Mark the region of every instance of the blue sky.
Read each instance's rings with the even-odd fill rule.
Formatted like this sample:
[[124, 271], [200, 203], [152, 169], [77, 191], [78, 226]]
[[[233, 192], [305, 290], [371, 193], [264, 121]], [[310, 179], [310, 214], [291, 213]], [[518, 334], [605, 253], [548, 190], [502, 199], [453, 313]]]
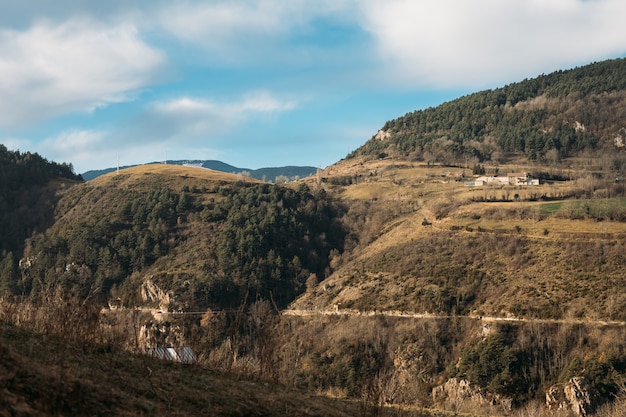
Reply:
[[216, 159], [245, 169], [284, 165], [307, 165], [324, 167], [340, 160], [375, 134], [387, 120], [474, 92], [546, 73], [626, 55], [626, 2], [620, 0], [267, 0], [194, 1], [130, 0], [84, 1], [78, 0], [0, 0], [0, 142], [12, 150], [35, 151], [52, 161], [72, 163], [78, 173], [94, 169], [125, 165], [172, 159]]

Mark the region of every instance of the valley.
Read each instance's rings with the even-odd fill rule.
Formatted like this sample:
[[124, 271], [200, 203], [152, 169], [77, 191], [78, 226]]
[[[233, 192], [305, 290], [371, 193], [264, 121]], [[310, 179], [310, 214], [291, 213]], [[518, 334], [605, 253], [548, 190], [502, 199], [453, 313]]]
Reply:
[[[70, 168], [3, 148], [1, 219], [3, 237], [0, 255], [0, 348], [5, 352], [0, 380], [6, 415], [94, 414], [94, 410], [114, 409], [121, 415], [189, 415], [204, 410], [207, 415], [271, 415], [543, 416], [556, 415], [622, 416], [626, 400], [626, 183], [626, 156], [618, 140], [624, 110], [623, 59], [538, 78], [465, 97], [390, 121], [358, 150], [316, 174], [282, 184], [191, 166], [156, 163], [110, 172], [84, 183], [74, 176]], [[153, 348], [184, 348], [192, 349], [198, 361], [189, 366], [146, 357]], [[123, 379], [138, 390], [115, 394], [120, 407], [103, 399]], [[46, 374], [63, 387], [58, 396], [45, 387]], [[89, 378], [90, 370], [112, 369], [115, 377]], [[215, 397], [202, 397], [216, 386], [226, 387]], [[49, 342], [61, 353], [54, 355], [42, 349]], [[580, 78], [587, 80], [584, 91], [574, 90]], [[95, 393], [82, 403], [77, 398], [88, 391]]]
[[[536, 186], [488, 186], [471, 189], [456, 178], [472, 178], [471, 169], [374, 159], [355, 162], [362, 171], [377, 173], [347, 185], [342, 164], [288, 187], [335, 200], [346, 229], [343, 251], [329, 249], [329, 261], [322, 275], [301, 274], [300, 295], [288, 304], [277, 305], [274, 293], [252, 295], [250, 284], [225, 299], [214, 285], [199, 293], [198, 276], [209, 276], [205, 262], [218, 266], [208, 234], [218, 235], [213, 218], [206, 215], [206, 208], [232, 196], [237, 187], [256, 187], [242, 178], [199, 169], [157, 165], [109, 174], [66, 193], [78, 193], [86, 207], [61, 203], [57, 226], [93, 221], [113, 209], [106, 206], [108, 200], [125, 211], [117, 198], [107, 198], [118, 191], [152, 194], [156, 183], [178, 193], [189, 189], [187, 207], [172, 216], [175, 233], [162, 236], [170, 252], [145, 265], [132, 281], [113, 287], [102, 312], [88, 317], [71, 305], [59, 318], [48, 308], [38, 314], [5, 307], [27, 327], [27, 316], [38, 333], [66, 334], [55, 320], [72, 323], [73, 333], [132, 352], [163, 346], [189, 346], [208, 368], [263, 381], [268, 380], [321, 395], [349, 399], [366, 399], [369, 408], [393, 416], [392, 405], [488, 415], [510, 415], [531, 405], [557, 382], [583, 373], [608, 395], [615, 392], [612, 370], [624, 367], [624, 344], [613, 342], [626, 339], [624, 294], [621, 289], [624, 223], [616, 220], [624, 209], [621, 197], [586, 200], [589, 208], [577, 213], [570, 195], [582, 192], [587, 177]], [[494, 394], [515, 399], [513, 404], [488, 405], [490, 397], [433, 399], [433, 389], [454, 378], [473, 376]], [[503, 171], [532, 170], [532, 166], [498, 166]], [[499, 365], [491, 369], [472, 355], [481, 355]], [[613, 182], [596, 181], [594, 188], [613, 187]], [[591, 214], [605, 206], [601, 220]], [[573, 255], [586, 256], [583, 267]], [[95, 297], [95, 287], [81, 297]]]

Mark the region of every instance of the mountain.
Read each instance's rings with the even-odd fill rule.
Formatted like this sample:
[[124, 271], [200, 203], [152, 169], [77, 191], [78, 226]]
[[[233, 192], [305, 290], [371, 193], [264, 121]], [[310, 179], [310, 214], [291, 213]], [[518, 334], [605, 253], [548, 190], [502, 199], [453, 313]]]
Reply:
[[[182, 165], [206, 168], [222, 172], [237, 174], [243, 174], [259, 180], [268, 181], [275, 181], [280, 177], [285, 177], [286, 179], [303, 178], [314, 174], [318, 170], [314, 167], [300, 166], [272, 167], [256, 169], [239, 168], [216, 160], [168, 160], [166, 164]], [[101, 170], [90, 170], [81, 175], [87, 181], [94, 179], [101, 175], [116, 171], [118, 168], [109, 168]], [[120, 169], [128, 168], [137, 165], [120, 167]], [[154, 162], [151, 164], [156, 164], [161, 162]]]
[[[623, 60], [614, 60], [538, 77], [498, 89], [470, 95], [432, 109], [416, 111], [387, 123], [375, 136], [344, 159], [311, 176], [284, 184], [272, 184], [246, 176], [174, 164], [149, 164], [111, 172], [87, 182], [53, 181], [54, 199], [40, 208], [46, 220], [29, 232], [11, 253], [0, 253], [0, 318], [51, 336], [71, 327], [70, 340], [140, 352], [149, 347], [191, 346], [204, 365], [229, 373], [336, 397], [358, 399], [365, 416], [401, 413], [385, 404], [457, 411], [475, 415], [541, 415], [546, 395], [576, 388], [580, 398], [595, 399], [584, 407], [588, 415], [618, 416], [626, 402], [626, 287], [623, 280], [626, 261], [626, 160], [619, 137], [624, 109]], [[181, 385], [207, 384], [190, 373]]]
[[511, 153], [520, 153], [532, 161], [548, 162], [565, 157], [573, 157], [585, 151], [603, 150], [610, 152], [624, 150], [626, 131], [623, 121], [626, 116], [626, 59], [616, 59], [540, 76], [502, 87], [468, 95], [433, 108], [412, 112], [386, 123], [381, 130], [362, 146], [350, 154], [351, 157], [362, 155], [389, 155], [402, 159], [424, 160], [446, 164], [457, 164], [475, 162], [503, 163]]
[[32, 237], [22, 252], [25, 259], [32, 259], [20, 276], [4, 277], [4, 286], [35, 299], [50, 288], [61, 288], [105, 303], [112, 298], [120, 298], [128, 308], [144, 302], [136, 298], [148, 280], [159, 286], [173, 289], [170, 301], [182, 308], [196, 309], [237, 307], [245, 297], [271, 299], [282, 308], [302, 291], [310, 274], [323, 278], [330, 250], [342, 250], [344, 231], [338, 219], [343, 209], [321, 193], [312, 192], [304, 182], [293, 188], [283, 187], [236, 175], [172, 164], [149, 164], [107, 174], [67, 190], [55, 205], [55, 222], [45, 232]]

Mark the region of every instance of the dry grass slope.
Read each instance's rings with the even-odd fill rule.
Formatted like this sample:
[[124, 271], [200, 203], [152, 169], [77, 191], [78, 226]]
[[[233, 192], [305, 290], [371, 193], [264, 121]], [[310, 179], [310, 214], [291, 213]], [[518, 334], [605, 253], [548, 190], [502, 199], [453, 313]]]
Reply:
[[378, 407], [362, 401], [351, 401], [326, 397], [291, 389], [273, 382], [255, 380], [234, 374], [216, 371], [200, 364], [179, 364], [147, 356], [129, 353], [108, 345], [91, 345], [50, 335], [38, 335], [0, 322], [0, 417], [25, 416], [56, 416], [61, 415], [84, 416], [233, 416], [338, 417], [357, 416], [454, 417], [460, 414], [414, 408]]
[[[403, 161], [357, 158], [342, 161], [321, 173], [321, 185], [343, 199], [350, 208], [347, 218], [357, 236], [354, 249], [344, 254], [335, 271], [313, 291], [308, 291], [293, 307], [331, 309], [337, 306], [365, 311], [380, 310], [565, 319], [610, 320], [626, 320], [626, 296], [622, 266], [626, 263], [626, 223], [622, 218], [626, 206], [622, 197], [607, 198], [622, 189], [619, 184], [598, 180], [584, 169], [559, 170], [555, 174], [569, 176], [573, 180], [548, 182], [538, 186], [495, 186], [467, 187], [464, 183], [473, 177], [470, 169], [438, 166]], [[500, 173], [554, 169], [516, 164], [498, 167]]]
[[255, 382], [216, 372], [199, 365], [182, 365], [124, 352], [105, 346], [68, 345], [64, 340], [31, 334], [0, 323], [0, 416], [20, 415], [25, 416], [70, 415], [79, 416], [154, 416], [195, 415], [218, 416], [350, 416], [357, 412], [358, 407], [353, 404], [309, 395], [284, 388], [275, 384]]

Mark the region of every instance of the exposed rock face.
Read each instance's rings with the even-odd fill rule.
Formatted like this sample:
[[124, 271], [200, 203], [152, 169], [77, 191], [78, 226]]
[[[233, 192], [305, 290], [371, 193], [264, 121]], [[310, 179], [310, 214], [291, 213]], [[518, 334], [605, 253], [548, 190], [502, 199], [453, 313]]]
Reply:
[[500, 408], [504, 411], [510, 411], [512, 406], [512, 399], [495, 394], [485, 393], [481, 388], [473, 386], [467, 380], [453, 378], [448, 380], [445, 384], [438, 386], [433, 389], [432, 395], [434, 403], [440, 406], [450, 405], [457, 410], [464, 402], [472, 402], [476, 404], [494, 406]]
[[595, 391], [583, 377], [573, 377], [568, 382], [554, 385], [547, 390], [546, 395], [546, 406], [551, 410], [571, 410], [576, 416], [585, 417], [594, 411], [597, 405], [597, 396]]
[[475, 394], [470, 386], [469, 381], [465, 380], [457, 380], [456, 377], [448, 380], [445, 384], [435, 387], [432, 393], [434, 403], [441, 404], [446, 402], [453, 403], [459, 403], [470, 398]]
[[150, 279], [146, 279], [141, 288], [141, 296], [143, 301], [149, 303], [158, 303], [160, 310], [167, 311], [170, 304], [172, 300], [169, 293], [165, 292]]
[[382, 141], [390, 138], [391, 137], [391, 133], [387, 131], [381, 130], [379, 130], [375, 136], [376, 139]]
[[34, 265], [36, 261], [36, 257], [25, 257], [21, 259], [20, 259], [18, 263], [19, 268], [24, 271], [28, 270], [30, 268]]

